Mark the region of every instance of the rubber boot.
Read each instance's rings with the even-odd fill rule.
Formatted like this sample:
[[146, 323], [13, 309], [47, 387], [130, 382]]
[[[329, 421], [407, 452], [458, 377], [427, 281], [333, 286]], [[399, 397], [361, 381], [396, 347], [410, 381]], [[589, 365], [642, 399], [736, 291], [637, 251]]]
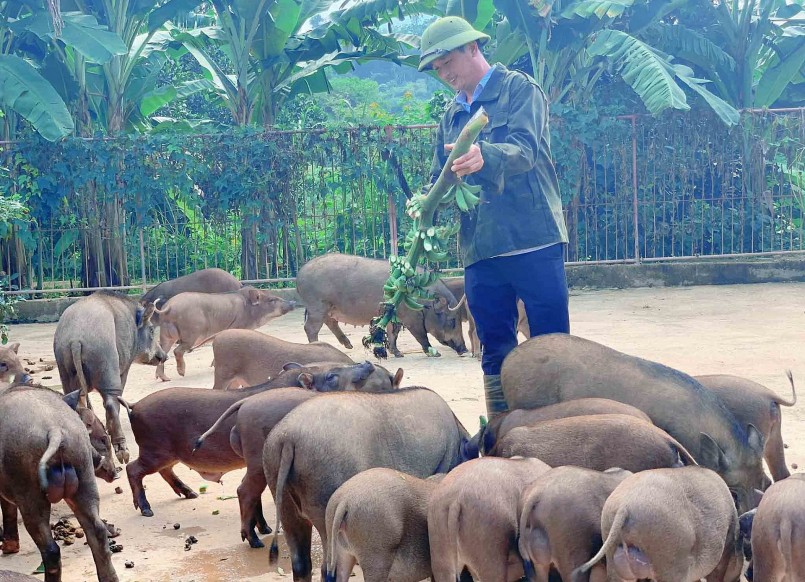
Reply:
[[491, 420], [500, 414], [508, 411], [508, 407], [503, 394], [500, 375], [484, 375], [484, 387], [486, 406], [489, 420]]

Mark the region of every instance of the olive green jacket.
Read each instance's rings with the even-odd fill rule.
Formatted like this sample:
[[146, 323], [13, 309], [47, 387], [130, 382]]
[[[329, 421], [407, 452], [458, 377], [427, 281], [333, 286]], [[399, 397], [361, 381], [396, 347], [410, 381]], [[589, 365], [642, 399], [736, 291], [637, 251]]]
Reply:
[[464, 266], [499, 255], [568, 241], [555, 169], [551, 158], [547, 99], [535, 80], [529, 76], [497, 64], [481, 93], [471, 105], [470, 113], [454, 101], [447, 109], [438, 128], [436, 146], [432, 167], [433, 181], [437, 178], [448, 157], [443, 145], [456, 142], [461, 129], [482, 105], [489, 116], [489, 122], [477, 140], [485, 163], [481, 171], [464, 177], [466, 183], [481, 186], [481, 202], [473, 211], [462, 213], [459, 240]]

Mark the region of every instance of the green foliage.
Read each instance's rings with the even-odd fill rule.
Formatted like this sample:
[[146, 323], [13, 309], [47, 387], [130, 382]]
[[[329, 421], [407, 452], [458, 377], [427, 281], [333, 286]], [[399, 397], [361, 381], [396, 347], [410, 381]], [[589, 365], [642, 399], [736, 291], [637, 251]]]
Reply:
[[[0, 240], [8, 236], [12, 223], [27, 221], [28, 209], [21, 201], [18, 194], [13, 195], [0, 197]], [[0, 295], [0, 343], [4, 345], [9, 342], [8, 327], [5, 322], [15, 314], [15, 305], [19, 299], [14, 295]], [[13, 281], [19, 276], [16, 274], [10, 275], [0, 270], [0, 291], [8, 291], [18, 288]], [[5, 170], [0, 170], [1, 176]]]

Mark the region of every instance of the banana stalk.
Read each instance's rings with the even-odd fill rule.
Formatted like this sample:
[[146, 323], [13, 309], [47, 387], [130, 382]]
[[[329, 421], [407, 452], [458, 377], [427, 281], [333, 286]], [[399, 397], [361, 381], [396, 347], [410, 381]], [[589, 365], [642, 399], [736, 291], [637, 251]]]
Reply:
[[386, 330], [387, 324], [399, 322], [396, 315], [397, 307], [402, 303], [412, 309], [422, 309], [423, 305], [416, 300], [430, 298], [426, 289], [438, 279], [438, 274], [431, 272], [417, 273], [417, 264], [423, 257], [435, 262], [447, 259], [445, 250], [448, 238], [458, 230], [458, 225], [436, 227], [433, 223], [436, 210], [454, 202], [463, 213], [477, 206], [479, 187], [468, 186], [451, 170], [454, 160], [468, 152], [472, 144], [488, 121], [487, 113], [481, 108], [462, 130], [438, 178], [426, 195], [415, 196], [407, 203], [407, 213], [413, 218], [413, 225], [406, 238], [407, 254], [403, 257], [392, 256], [390, 260], [391, 274], [384, 286], [385, 301], [382, 305], [382, 314], [372, 320], [369, 334], [363, 338], [363, 345], [367, 348], [372, 348], [375, 357], [386, 358], [388, 345]]

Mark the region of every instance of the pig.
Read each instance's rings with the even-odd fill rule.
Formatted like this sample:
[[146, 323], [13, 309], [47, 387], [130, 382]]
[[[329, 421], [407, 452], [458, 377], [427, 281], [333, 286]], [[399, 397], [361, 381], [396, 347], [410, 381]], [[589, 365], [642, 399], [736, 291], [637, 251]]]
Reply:
[[385, 582], [390, 579], [399, 582], [417, 582], [432, 576], [428, 532], [428, 502], [435, 488], [445, 475], [441, 474], [424, 480], [388, 468], [373, 468], [357, 474], [340, 486], [331, 496], [326, 509], [327, 536], [330, 544], [325, 582], [348, 582], [356, 562], [360, 563], [365, 582]]
[[474, 580], [518, 580], [524, 571], [517, 544], [519, 517], [519, 502], [525, 488], [550, 469], [547, 464], [536, 458], [502, 459], [487, 457], [466, 462], [449, 473], [436, 488], [431, 497], [428, 512], [428, 529], [433, 577], [434, 582], [457, 582], [465, 567]]
[[67, 307], [60, 318], [54, 336], [53, 347], [64, 393], [80, 390], [82, 405], [89, 403], [87, 393], [91, 390], [97, 390], [101, 395], [106, 413], [106, 427], [111, 437], [116, 456], [120, 463], [128, 463], [129, 453], [119, 418], [119, 400], [124, 390], [129, 370], [133, 362], [148, 364], [164, 361], [167, 357], [156, 341], [159, 328], [154, 326], [151, 317], [154, 312], [153, 304], [143, 307], [133, 299], [117, 293], [100, 291], [78, 301]]
[[643, 412], [627, 404], [602, 398], [582, 398], [534, 409], [517, 409], [498, 415], [487, 423], [471, 440], [467, 447], [476, 447], [484, 454], [488, 454], [498, 440], [507, 434], [511, 429], [521, 426], [531, 426], [543, 421], [576, 416], [582, 416], [602, 414], [625, 414], [650, 423], [650, 418]]
[[[805, 555], [802, 550], [805, 544], [805, 474], [798, 473], [772, 485], [764, 494], [762, 499], [748, 525], [751, 537], [752, 579], [762, 582], [783, 582], [805, 580]], [[742, 528], [748, 527], [744, 524], [746, 516], [741, 516]]]
[[[470, 338], [472, 356], [476, 358], [481, 358], [481, 344], [480, 339], [477, 333], [475, 321], [468, 304], [465, 293], [465, 284], [464, 277], [443, 278], [444, 283], [456, 298], [460, 298], [457, 309], [460, 319], [468, 322], [468, 331]], [[527, 340], [531, 336], [524, 304], [519, 298], [517, 302], [518, 314], [517, 331], [523, 335]]]
[[[254, 531], [255, 525], [260, 526], [261, 533], [270, 533], [268, 526], [262, 527], [260, 520], [262, 513], [260, 505], [261, 496], [267, 485], [262, 462], [263, 445], [270, 430], [296, 404], [316, 394], [309, 390], [305, 393], [273, 390], [254, 395], [233, 404], [218, 419], [196, 442], [196, 449], [200, 448], [210, 434], [221, 434], [220, 428], [231, 415], [237, 414], [236, 423], [230, 431], [229, 442], [234, 452], [245, 460], [247, 470], [238, 489], [238, 496], [241, 513], [241, 539], [247, 541], [252, 548], [263, 548], [263, 544]], [[367, 361], [360, 365], [347, 366], [336, 363], [316, 363], [282, 372], [287, 375], [296, 370], [302, 385], [320, 392], [337, 391], [385, 392], [398, 389], [404, 371], [400, 368], [393, 377], [382, 366], [374, 366]], [[316, 373], [322, 376], [324, 385], [314, 380]]]
[[553, 467], [564, 465], [573, 465], [601, 471], [611, 467], [618, 467], [634, 472], [655, 468], [695, 465], [696, 461], [677, 441], [660, 429], [649, 423], [627, 415], [605, 414], [603, 415], [579, 416], [545, 421], [532, 426], [514, 428], [498, 441], [491, 451], [491, 455], [504, 457], [521, 456], [536, 457]]
[[333, 390], [354, 388], [355, 383], [361, 384], [374, 375], [376, 369], [370, 362], [335, 369], [333, 378], [329, 371], [317, 372], [301, 369], [288, 370], [271, 381], [244, 390], [216, 391], [199, 388], [173, 387], [150, 394], [132, 406], [127, 404], [132, 430], [139, 447], [139, 457], [126, 467], [135, 509], [139, 509], [144, 516], [153, 517], [153, 511], [146, 497], [142, 481], [145, 476], [158, 472], [179, 497], [196, 498], [197, 494], [176, 476], [172, 467], [180, 462], [198, 472], [204, 479], [219, 482], [224, 473], [244, 467], [244, 459], [229, 446], [229, 433], [234, 425], [234, 419], [217, 425], [205, 448], [194, 452], [198, 436], [209, 427], [233, 404], [252, 395], [278, 387], [303, 386], [311, 390]]
[[0, 582], [38, 582], [39, 579], [22, 573], [5, 570], [0, 570]]
[[[235, 277], [229, 273], [219, 268], [206, 268], [160, 283], [146, 292], [139, 301], [144, 305], [158, 302], [165, 303], [172, 297], [183, 292], [218, 293], [237, 291], [242, 288], [242, 283]], [[155, 323], [158, 323], [158, 314], [154, 314], [153, 318]]]
[[8, 346], [0, 346], [0, 383], [6, 383], [10, 384], [14, 382], [25, 383], [31, 379], [23, 367], [18, 355], [19, 343], [14, 343]]
[[[785, 400], [764, 386], [747, 379], [730, 375], [707, 375], [695, 377], [704, 387], [714, 392], [742, 425], [754, 425], [764, 437], [765, 444], [763, 454], [775, 482], [790, 476], [785, 459], [784, 446], [781, 431], [781, 415], [780, 406], [792, 406], [796, 404], [797, 398], [793, 378], [790, 371], [787, 372], [792, 391], [792, 400]], [[765, 490], [769, 483], [768, 480], [761, 489]]]
[[[355, 392], [323, 394], [298, 405], [269, 432], [263, 450], [263, 469], [277, 508], [277, 524], [281, 521], [290, 552], [294, 579], [310, 581], [312, 576], [311, 553], [311, 524], [318, 530], [324, 550], [323, 577], [326, 569], [328, 545], [325, 517], [327, 503], [335, 490], [351, 477], [364, 470], [375, 467], [387, 467], [421, 478], [448, 471], [460, 463], [462, 444], [469, 436], [446, 402], [433, 391], [419, 387], [409, 387], [388, 393], [372, 394]], [[275, 563], [278, 557], [277, 532], [276, 527], [269, 555], [270, 563]]]
[[[183, 377], [185, 373], [184, 354], [211, 340], [214, 335], [226, 329], [255, 329], [294, 309], [295, 302], [285, 300], [266, 291], [247, 286], [237, 291], [225, 293], [209, 293], [183, 292], [169, 299], [163, 308], [155, 308], [160, 318], [160, 347], [167, 353], [178, 342], [174, 352], [177, 364], [177, 371]], [[164, 370], [164, 362], [157, 366], [156, 377], [163, 381], [169, 381]]]
[[61, 581], [61, 560], [59, 547], [53, 539], [49, 520], [51, 504], [64, 500], [73, 512], [84, 530], [95, 563], [98, 579], [102, 582], [117, 581], [108, 543], [108, 532], [98, 513], [99, 495], [95, 479], [92, 449], [87, 431], [79, 418], [57, 394], [45, 388], [24, 385], [10, 388], [0, 396], [0, 503], [3, 515], [3, 554], [13, 553], [19, 550], [17, 508], [21, 513], [27, 530], [39, 549], [44, 566], [46, 582]]
[[216, 335], [212, 345], [215, 364], [215, 372], [214, 389], [224, 389], [257, 385], [278, 374], [286, 363], [295, 362], [302, 364], [325, 361], [354, 363], [352, 359], [338, 349], [324, 342], [301, 344], [290, 342], [252, 330], [242, 329], [228, 329]]
[[710, 582], [736, 582], [740, 580], [743, 564], [738, 533], [738, 518], [731, 494], [723, 480], [713, 471], [703, 467], [686, 467], [679, 469], [656, 469], [629, 476], [619, 484], [605, 502], [601, 517], [601, 536], [605, 540], [597, 554], [573, 572], [571, 580], [576, 582], [605, 556], [610, 580], [628, 580], [649, 579], [661, 582], [697, 582], [703, 578]]
[[[318, 341], [318, 332], [325, 323], [345, 348], [352, 349], [352, 344], [340, 328], [338, 322], [356, 325], [368, 325], [377, 316], [383, 301], [383, 286], [390, 273], [388, 261], [372, 259], [337, 253], [332, 253], [312, 259], [299, 270], [296, 280], [297, 290], [306, 308], [305, 331], [309, 342]], [[433, 356], [440, 355], [430, 344], [428, 337], [429, 332], [441, 343], [455, 350], [459, 355], [466, 352], [461, 324], [458, 313], [450, 310], [459, 304], [455, 297], [440, 280], [429, 288], [435, 298], [431, 301], [426, 301], [422, 310], [413, 310], [401, 304], [397, 313], [400, 324], [390, 324], [388, 337], [390, 350], [397, 357], [403, 357], [396, 344], [396, 338], [401, 325], [412, 333], [426, 354]]]
[[627, 355], [592, 341], [566, 334], [549, 334], [532, 338], [516, 347], [505, 359], [501, 370], [503, 393], [510, 408], [533, 408], [579, 398], [594, 397], [607, 398], [632, 405], [646, 413], [654, 424], [675, 438], [702, 465], [718, 472], [736, 495], [739, 509], [743, 512], [755, 505], [755, 490], [761, 488], [766, 480], [762, 462], [764, 443], [762, 433], [752, 425], [741, 424], [717, 397], [689, 375], [658, 363]]
[[[612, 492], [631, 472], [618, 468], [612, 468], [602, 472], [574, 466], [562, 466], [551, 469], [539, 477], [524, 490], [521, 500], [520, 508], [518, 549], [523, 559], [526, 576], [530, 581], [548, 582], [552, 566], [561, 576], [562, 580], [570, 581], [572, 572], [591, 558], [601, 547], [601, 513], [606, 500]], [[606, 568], [600, 563], [594, 566], [589, 574], [581, 575], [580, 582], [606, 582]]]

